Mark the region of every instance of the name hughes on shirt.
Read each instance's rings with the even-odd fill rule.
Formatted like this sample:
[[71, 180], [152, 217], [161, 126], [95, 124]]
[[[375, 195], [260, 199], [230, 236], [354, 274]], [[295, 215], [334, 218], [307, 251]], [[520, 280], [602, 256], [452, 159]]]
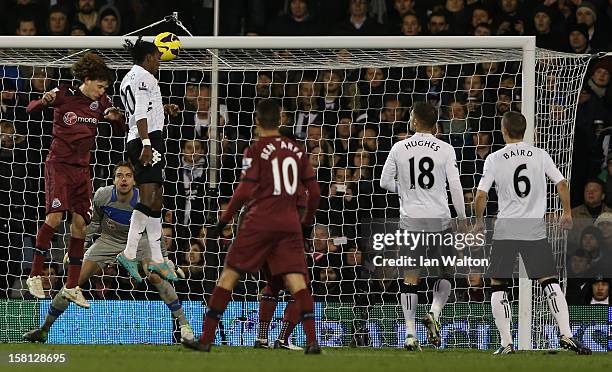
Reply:
[[415, 147], [428, 147], [435, 151], [439, 150], [440, 146], [434, 142], [425, 140], [416, 140], [412, 141], [409, 141], [405, 143], [405, 147], [408, 149]]

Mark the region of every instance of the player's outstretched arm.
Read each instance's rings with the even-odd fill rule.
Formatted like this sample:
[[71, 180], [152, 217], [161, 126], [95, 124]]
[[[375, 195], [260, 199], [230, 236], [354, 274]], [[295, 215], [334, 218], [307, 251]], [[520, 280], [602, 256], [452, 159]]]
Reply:
[[478, 189], [474, 201], [474, 205], [476, 217], [476, 221], [474, 229], [474, 233], [482, 233], [484, 230], [484, 214], [488, 197], [488, 195], [485, 191]]
[[56, 88], [52, 90], [45, 93], [41, 99], [32, 101], [27, 105], [26, 112], [29, 113], [39, 111], [46, 107], [51, 105], [55, 102], [57, 95], [58, 89]]
[[398, 192], [398, 187], [396, 179], [397, 170], [397, 166], [395, 158], [395, 147], [396, 149], [397, 143], [391, 150], [384, 164], [380, 181], [380, 186], [385, 189], [391, 192]]

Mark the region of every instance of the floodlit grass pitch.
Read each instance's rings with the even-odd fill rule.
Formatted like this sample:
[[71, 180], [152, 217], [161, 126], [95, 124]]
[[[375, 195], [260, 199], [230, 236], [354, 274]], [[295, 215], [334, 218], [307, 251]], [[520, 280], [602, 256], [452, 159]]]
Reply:
[[[464, 371], [468, 372], [483, 371], [491, 372], [498, 371], [612, 371], [612, 353], [596, 353], [591, 356], [578, 356], [568, 351], [548, 352], [544, 351], [522, 352], [507, 356], [492, 356], [490, 351], [459, 349], [441, 351], [428, 349], [421, 353], [409, 352], [402, 349], [344, 348], [323, 348], [323, 355], [305, 355], [301, 353], [282, 350], [265, 350], [242, 347], [215, 347], [211, 353], [199, 353], [190, 351], [178, 346], [130, 345], [51, 345], [29, 344], [0, 344], [0, 371], [49, 371], [60, 370], [64, 372], [99, 371], [109, 372], [120, 371], [193, 371], [200, 370], [220, 372], [225, 371], [260, 371], [264, 372], [333, 371]], [[6, 358], [9, 353], [66, 353], [68, 361], [64, 364], [35, 364], [9, 365]]]

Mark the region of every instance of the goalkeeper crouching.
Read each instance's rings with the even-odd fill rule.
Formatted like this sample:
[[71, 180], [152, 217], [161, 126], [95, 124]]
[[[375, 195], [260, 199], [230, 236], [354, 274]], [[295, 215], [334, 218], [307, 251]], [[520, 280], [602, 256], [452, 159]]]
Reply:
[[[133, 209], [139, 200], [139, 190], [135, 187], [134, 168], [129, 162], [120, 162], [115, 166], [113, 185], [99, 188], [95, 194], [93, 204], [93, 217], [90, 224], [87, 228], [87, 241], [91, 242], [93, 235], [99, 233], [99, 238], [90, 246], [85, 254], [79, 278], [79, 286], [85, 284], [92, 276], [101, 274], [104, 268], [108, 265], [116, 262], [116, 256], [125, 248]], [[138, 244], [137, 258], [146, 274], [148, 279], [158, 291], [160, 296], [180, 324], [181, 340], [192, 340], [194, 336], [192, 328], [186, 318], [181, 304], [173, 286], [156, 273], [146, 270], [150, 257], [150, 250], [145, 234]], [[44, 323], [38, 328], [24, 334], [22, 339], [32, 342], [46, 342], [48, 333], [55, 320], [68, 308], [69, 302], [60, 295], [56, 295], [51, 302]], [[167, 258], [167, 253], [164, 245], [160, 242], [163, 256], [173, 270], [174, 266]]]

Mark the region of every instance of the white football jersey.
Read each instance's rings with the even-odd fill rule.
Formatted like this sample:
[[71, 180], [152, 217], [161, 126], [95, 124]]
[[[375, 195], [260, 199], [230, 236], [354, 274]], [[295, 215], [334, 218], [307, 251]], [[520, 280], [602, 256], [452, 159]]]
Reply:
[[120, 93], [122, 102], [124, 106], [129, 129], [128, 136], [128, 142], [139, 137], [137, 125], [137, 121], [146, 117], [149, 133], [163, 130], [164, 120], [164, 111], [161, 94], [157, 79], [150, 73], [139, 65], [134, 65], [123, 79], [120, 86]]
[[[544, 222], [547, 204], [547, 187], [546, 176], [556, 185], [565, 179], [556, 166], [548, 153], [544, 150], [523, 142], [509, 144], [488, 156], [485, 162], [483, 174], [477, 189], [487, 192], [495, 181], [499, 208], [493, 239], [502, 240], [538, 240], [547, 237]], [[506, 226], [499, 223], [505, 218]]]
[[421, 133], [416, 133], [412, 137], [398, 142], [393, 146], [385, 163], [381, 177], [381, 186], [388, 190], [398, 192], [400, 199], [400, 217], [412, 226], [424, 223], [429, 219], [442, 223], [440, 227], [422, 228], [428, 231], [442, 230], [448, 228], [451, 215], [449, 210], [446, 184], [453, 185], [458, 193], [452, 193], [454, 205], [459, 209], [460, 216], [464, 217], [464, 203], [460, 185], [459, 176], [454, 148], [449, 144], [437, 138], [431, 134]]

